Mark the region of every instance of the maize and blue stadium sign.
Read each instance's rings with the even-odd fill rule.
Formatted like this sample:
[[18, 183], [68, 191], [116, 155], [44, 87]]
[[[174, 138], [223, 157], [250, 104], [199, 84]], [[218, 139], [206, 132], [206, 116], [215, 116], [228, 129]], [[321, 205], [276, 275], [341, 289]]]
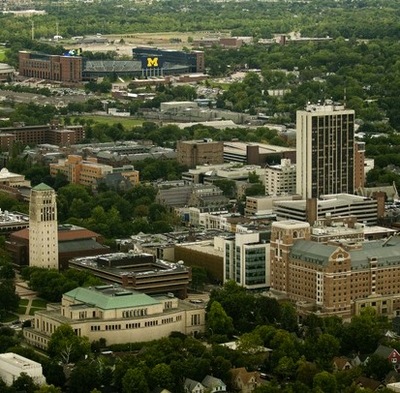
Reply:
[[141, 60], [142, 69], [151, 69], [162, 68], [163, 66], [163, 60], [161, 56], [153, 56], [155, 57], [147, 56], [143, 56], [142, 55]]

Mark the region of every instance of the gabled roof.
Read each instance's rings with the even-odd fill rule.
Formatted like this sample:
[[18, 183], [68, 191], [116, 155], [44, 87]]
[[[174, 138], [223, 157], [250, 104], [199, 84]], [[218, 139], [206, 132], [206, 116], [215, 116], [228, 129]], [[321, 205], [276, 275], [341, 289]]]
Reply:
[[259, 373], [255, 371], [251, 372], [247, 371], [246, 368], [242, 367], [240, 368], [235, 368], [230, 370], [234, 379], [236, 379], [239, 377], [246, 386], [249, 383], [250, 379], [254, 377], [257, 380], [259, 377]]
[[202, 388], [202, 384], [200, 382], [193, 380], [189, 378], [186, 378], [184, 383], [185, 387], [186, 387], [191, 391], [192, 391], [197, 387], [201, 386]]
[[383, 345], [379, 345], [378, 347], [373, 354], [384, 358], [388, 358], [392, 352], [394, 350], [391, 348]]
[[335, 357], [333, 358], [333, 362], [336, 366], [338, 370], [342, 370], [345, 368], [346, 364], [349, 364], [350, 367], [352, 367], [350, 359], [346, 358], [348, 357], [341, 356], [343, 357]]
[[373, 391], [375, 391], [382, 385], [381, 382], [378, 381], [373, 379], [362, 376], [361, 376], [356, 379], [355, 383], [359, 386], [370, 389]]
[[212, 376], [210, 375], [208, 375], [203, 379], [202, 384], [203, 385], [207, 388], [226, 387], [225, 383], [220, 379]]

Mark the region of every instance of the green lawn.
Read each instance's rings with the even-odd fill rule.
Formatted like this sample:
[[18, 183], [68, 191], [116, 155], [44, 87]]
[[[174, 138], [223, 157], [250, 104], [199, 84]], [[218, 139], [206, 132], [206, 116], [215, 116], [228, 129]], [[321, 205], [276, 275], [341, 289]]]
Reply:
[[27, 306], [29, 302], [29, 299], [20, 299], [19, 304], [21, 306]]
[[6, 58], [5, 54], [5, 50], [4, 49], [0, 49], [0, 62], [5, 62]]
[[26, 306], [21, 306], [21, 304], [18, 308], [17, 313], [21, 315], [27, 314], [26, 313]]
[[42, 308], [40, 309], [46, 308], [46, 306], [48, 302], [46, 300], [40, 299], [33, 299], [32, 302], [32, 307], [35, 308]]
[[2, 317], [1, 322], [10, 322], [14, 321], [18, 319], [18, 315], [17, 317], [16, 315], [11, 313], [7, 313], [7, 314], [3, 319]]
[[122, 117], [108, 116], [85, 115], [84, 115], [75, 117], [76, 118], [80, 118], [88, 120], [89, 119], [99, 123], [104, 123], [110, 125], [118, 124], [118, 123], [122, 124], [124, 128], [129, 128], [139, 126], [141, 126], [144, 121], [145, 120], [126, 118]]

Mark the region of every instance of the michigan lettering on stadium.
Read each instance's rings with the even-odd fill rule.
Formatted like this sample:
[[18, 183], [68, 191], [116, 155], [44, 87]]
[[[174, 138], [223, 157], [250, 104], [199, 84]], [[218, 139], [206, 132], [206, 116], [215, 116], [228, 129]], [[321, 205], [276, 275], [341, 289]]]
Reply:
[[141, 56], [142, 70], [142, 76], [145, 77], [149, 77], [162, 76], [163, 74], [163, 60], [161, 56], [143, 56], [142, 58]]

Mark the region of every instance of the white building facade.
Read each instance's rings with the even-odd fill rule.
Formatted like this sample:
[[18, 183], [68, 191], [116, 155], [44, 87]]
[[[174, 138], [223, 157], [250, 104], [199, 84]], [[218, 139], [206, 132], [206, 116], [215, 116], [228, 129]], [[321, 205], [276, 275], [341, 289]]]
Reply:
[[12, 385], [15, 380], [23, 373], [24, 373], [31, 377], [35, 383], [41, 385], [45, 384], [45, 378], [42, 371], [42, 365], [39, 363], [14, 353], [2, 353], [0, 356], [0, 377], [8, 386]]
[[51, 336], [58, 327], [63, 324], [69, 324], [78, 336], [86, 336], [92, 342], [102, 338], [106, 339], [107, 345], [132, 342], [143, 342], [169, 336], [171, 332], [176, 331], [188, 335], [194, 335], [205, 331], [205, 310], [203, 305], [194, 305], [187, 301], [181, 301], [172, 294], [155, 296], [151, 296], [114, 285], [105, 285], [88, 288], [77, 288], [64, 294], [61, 305], [45, 311], [39, 311], [35, 313], [33, 327], [24, 329], [24, 336], [28, 343], [40, 348], [46, 349]]
[[265, 191], [266, 195], [272, 195], [276, 196], [285, 195], [292, 195], [296, 193], [296, 165], [292, 164], [290, 159], [282, 159], [280, 164], [276, 165], [270, 165], [266, 167], [265, 172]]
[[231, 280], [248, 289], [260, 289], [269, 287], [270, 276], [269, 275], [269, 244], [265, 242], [260, 241], [260, 233], [256, 232], [240, 232], [231, 237], [224, 239], [224, 251], [223, 255], [224, 267], [224, 283]]

